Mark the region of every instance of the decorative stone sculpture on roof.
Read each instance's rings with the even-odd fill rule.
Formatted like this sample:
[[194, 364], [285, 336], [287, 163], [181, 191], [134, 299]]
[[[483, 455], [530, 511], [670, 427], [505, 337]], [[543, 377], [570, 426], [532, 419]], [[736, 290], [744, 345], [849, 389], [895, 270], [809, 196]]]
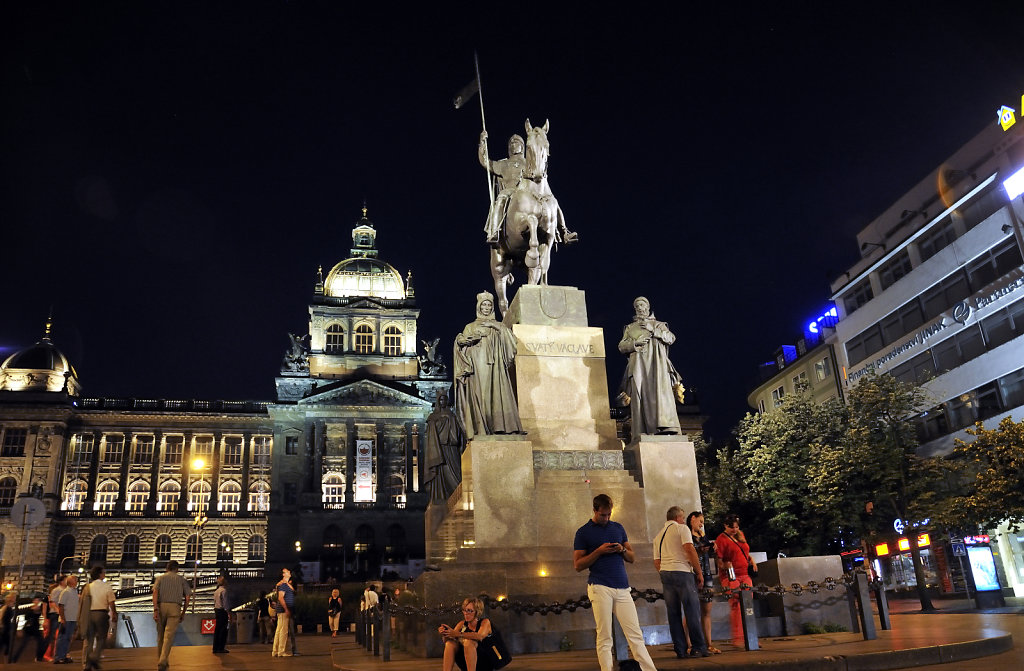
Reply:
[[308, 350], [305, 343], [309, 338], [308, 334], [300, 337], [292, 333], [289, 333], [290, 349], [284, 357], [283, 364], [283, 369], [287, 371], [296, 372], [305, 372], [309, 370], [308, 355]]

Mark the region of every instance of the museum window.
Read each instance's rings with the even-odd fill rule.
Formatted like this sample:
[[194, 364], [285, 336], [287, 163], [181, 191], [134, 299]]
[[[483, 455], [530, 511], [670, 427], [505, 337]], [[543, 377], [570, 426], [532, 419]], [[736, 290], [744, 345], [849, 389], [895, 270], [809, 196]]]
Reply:
[[402, 334], [401, 330], [394, 326], [388, 326], [383, 333], [384, 354], [390, 356], [396, 356], [401, 355], [403, 351], [402, 342]]
[[129, 488], [127, 503], [128, 510], [138, 512], [144, 511], [149, 498], [150, 490], [149, 484], [142, 480], [134, 482]]
[[234, 539], [229, 535], [222, 535], [218, 541], [217, 556], [217, 560], [220, 562], [233, 562], [233, 551]]
[[81, 510], [87, 490], [87, 483], [83, 480], [75, 480], [68, 484], [65, 490], [64, 500], [62, 503], [62, 509], [68, 511], [76, 511]]
[[355, 328], [355, 337], [354, 348], [355, 352], [367, 354], [373, 352], [374, 342], [373, 330], [368, 324], [361, 324]]
[[908, 252], [904, 250], [897, 254], [879, 269], [879, 277], [881, 286], [883, 290], [891, 286], [900, 279], [910, 273], [912, 268]]
[[253, 439], [253, 447], [252, 458], [254, 464], [268, 466], [270, 462], [271, 444], [271, 437], [267, 436], [255, 436]]
[[17, 482], [15, 478], [10, 476], [0, 479], [0, 507], [7, 508], [13, 505], [17, 491]]
[[56, 549], [56, 559], [63, 564], [63, 561], [73, 559], [76, 555], [76, 548], [77, 538], [72, 534], [63, 534], [58, 541]]
[[853, 313], [873, 298], [873, 292], [869, 280], [866, 279], [851, 290], [844, 298], [844, 306], [847, 316]]
[[918, 239], [917, 243], [922, 263], [936, 254], [955, 240], [957, 236], [952, 219], [948, 218], [942, 222], [932, 226], [928, 232], [924, 234]]
[[180, 494], [180, 487], [176, 481], [168, 481], [163, 484], [159, 492], [157, 507], [158, 511], [169, 512], [173, 512], [177, 511]]
[[326, 330], [326, 335], [325, 352], [329, 354], [342, 353], [344, 350], [344, 328], [338, 324], [331, 324]]
[[223, 463], [227, 466], [234, 466], [241, 465], [242, 461], [242, 438], [233, 436], [225, 438], [224, 443], [224, 458]]
[[248, 541], [248, 562], [261, 562], [265, 560], [265, 541], [262, 535], [252, 535]]
[[100, 534], [94, 537], [90, 545], [89, 561], [91, 565], [98, 563], [105, 564], [107, 559], [108, 547], [108, 541], [107, 536]]
[[783, 386], [779, 386], [778, 388], [772, 390], [771, 394], [772, 396], [773, 407], [778, 407], [782, 404], [785, 391]]
[[20, 457], [24, 456], [25, 447], [27, 439], [27, 429], [23, 428], [8, 428], [4, 431], [2, 445], [0, 445], [0, 456], [5, 457]]
[[104, 439], [104, 443], [102, 463], [110, 465], [113, 464], [120, 464], [124, 454], [125, 439], [123, 435], [117, 435], [107, 434]]
[[400, 508], [404, 508], [406, 503], [405, 488], [405, 483], [402, 477], [398, 474], [392, 473], [387, 478], [386, 483], [385, 494], [392, 507]]
[[98, 487], [96, 493], [96, 500], [94, 506], [94, 510], [99, 511], [113, 511], [116, 501], [118, 493], [118, 484], [112, 480], [107, 480]]
[[156, 556], [158, 561], [168, 561], [171, 559], [172, 545], [171, 535], [163, 534], [156, 538], [154, 550], [154, 556]]
[[374, 541], [374, 530], [368, 525], [363, 524], [358, 527], [355, 532], [355, 538], [354, 551], [357, 553], [364, 553], [369, 552], [373, 545]]
[[827, 356], [814, 364], [816, 381], [823, 381], [831, 375], [831, 368], [830, 357]]
[[405, 559], [407, 554], [406, 545], [406, 533], [404, 528], [398, 524], [391, 524], [387, 530], [387, 544], [385, 548], [385, 552], [386, 558], [392, 561], [401, 561]]
[[298, 449], [298, 436], [286, 436], [285, 441], [285, 455], [297, 455]]
[[341, 529], [336, 524], [330, 524], [325, 529], [323, 533], [323, 541], [322, 545], [325, 553], [330, 554], [341, 554], [343, 547], [343, 537]]
[[135, 439], [134, 462], [136, 464], [143, 465], [152, 463], [154, 447], [154, 436], [139, 436]]
[[202, 459], [207, 466], [213, 464], [214, 440], [213, 436], [197, 436], [194, 441], [192, 459]]
[[165, 438], [163, 458], [164, 463], [170, 465], [181, 465], [183, 457], [184, 436], [169, 436]]
[[218, 509], [227, 512], [236, 512], [240, 510], [241, 489], [237, 482], [229, 481], [221, 484], [219, 495]]
[[74, 437], [72, 453], [69, 457], [69, 462], [78, 466], [87, 466], [91, 462], [94, 450], [95, 438], [93, 434], [89, 433], [78, 434]]
[[201, 561], [202, 551], [202, 538], [196, 533], [192, 533], [188, 538], [186, 545], [185, 561], [196, 562]]
[[285, 482], [283, 490], [283, 505], [288, 506], [294, 506], [297, 502], [297, 487], [295, 482]]
[[322, 500], [325, 508], [330, 509], [341, 509], [344, 507], [345, 495], [345, 490], [344, 481], [342, 477], [336, 474], [330, 474], [323, 479], [322, 488]]
[[260, 511], [265, 512], [269, 510], [270, 492], [269, 484], [263, 482], [257, 482], [250, 487], [249, 497], [248, 510], [253, 511]]
[[189, 490], [188, 511], [203, 513], [208, 512], [209, 508], [209, 501], [212, 487], [206, 481], [200, 481], [194, 483]]
[[140, 541], [139, 536], [132, 534], [126, 536], [123, 542], [121, 561], [122, 566], [137, 566], [140, 552]]

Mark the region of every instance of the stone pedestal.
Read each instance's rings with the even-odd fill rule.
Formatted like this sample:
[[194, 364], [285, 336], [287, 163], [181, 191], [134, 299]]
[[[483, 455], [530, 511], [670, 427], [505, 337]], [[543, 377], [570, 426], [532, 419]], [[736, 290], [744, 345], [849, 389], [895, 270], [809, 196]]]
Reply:
[[681, 506], [686, 513], [702, 510], [694, 446], [684, 435], [645, 435], [627, 447], [627, 452], [635, 462], [635, 473], [639, 474], [640, 484], [643, 489], [646, 511], [647, 527], [654, 533], [664, 524], [668, 509], [673, 506]]
[[[837, 588], [830, 591], [823, 588], [816, 595], [806, 591], [799, 596], [789, 594], [782, 596], [768, 594], [767, 600], [770, 615], [782, 617], [784, 634], [789, 636], [803, 634], [805, 624], [839, 624], [852, 631], [852, 623], [846, 588]], [[839, 581], [843, 574], [841, 558], [835, 555], [772, 559], [758, 564], [759, 577], [756, 582], [771, 585], [789, 585], [796, 583], [805, 585], [812, 580], [821, 585], [826, 577], [831, 577]]]

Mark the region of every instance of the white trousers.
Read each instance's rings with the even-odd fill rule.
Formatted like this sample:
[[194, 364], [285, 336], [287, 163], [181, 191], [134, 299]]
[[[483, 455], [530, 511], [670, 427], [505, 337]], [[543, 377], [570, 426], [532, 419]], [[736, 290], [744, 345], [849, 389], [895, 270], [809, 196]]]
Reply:
[[642, 631], [639, 625], [636, 607], [628, 588], [617, 589], [595, 584], [588, 584], [588, 596], [591, 602], [596, 625], [596, 648], [601, 671], [614, 671], [615, 663], [613, 652], [612, 615], [617, 619], [622, 629], [633, 657], [640, 665], [642, 671], [657, 671], [645, 645]]

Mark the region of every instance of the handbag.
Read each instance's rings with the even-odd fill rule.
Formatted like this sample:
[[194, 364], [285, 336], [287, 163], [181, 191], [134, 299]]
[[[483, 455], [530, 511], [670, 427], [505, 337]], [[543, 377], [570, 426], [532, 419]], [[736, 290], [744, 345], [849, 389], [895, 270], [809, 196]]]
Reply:
[[752, 578], [758, 578], [758, 572], [750, 556], [743, 548], [740, 544], [726, 534], [729, 539], [739, 549], [740, 549], [747, 561], [748, 565], [748, 575]]
[[[486, 665], [482, 668], [501, 669], [508, 665], [512, 661], [512, 656], [500, 633], [492, 624], [490, 634], [483, 639], [478, 646], [477, 651], [478, 659]], [[483, 665], [478, 663], [478, 667]]]

